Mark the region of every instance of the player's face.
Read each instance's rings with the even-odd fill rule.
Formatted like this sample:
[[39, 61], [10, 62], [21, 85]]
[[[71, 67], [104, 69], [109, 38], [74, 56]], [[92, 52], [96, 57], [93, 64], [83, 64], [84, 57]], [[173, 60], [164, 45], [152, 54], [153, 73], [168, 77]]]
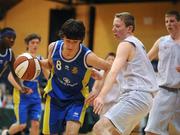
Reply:
[[29, 41], [28, 46], [28, 52], [34, 54], [36, 54], [38, 47], [40, 43], [40, 40], [38, 39], [33, 39]]
[[124, 22], [124, 21], [119, 18], [115, 17], [113, 22], [113, 26], [112, 30], [115, 37], [122, 40], [123, 39], [125, 38], [128, 31], [127, 32], [127, 28]]
[[75, 40], [69, 39], [65, 37], [63, 38], [64, 42], [63, 50], [65, 50], [71, 52], [75, 51], [80, 48], [79, 47], [79, 46], [81, 42], [81, 40]]
[[165, 19], [165, 24], [168, 32], [173, 34], [174, 33], [178, 32], [180, 28], [180, 21], [178, 22], [175, 16], [166, 16]]
[[108, 56], [106, 59], [107, 62], [111, 64], [112, 64], [115, 58], [114, 56]]
[[3, 43], [5, 48], [10, 48], [14, 45], [15, 39], [15, 37], [11, 36], [6, 36], [4, 37], [3, 38]]

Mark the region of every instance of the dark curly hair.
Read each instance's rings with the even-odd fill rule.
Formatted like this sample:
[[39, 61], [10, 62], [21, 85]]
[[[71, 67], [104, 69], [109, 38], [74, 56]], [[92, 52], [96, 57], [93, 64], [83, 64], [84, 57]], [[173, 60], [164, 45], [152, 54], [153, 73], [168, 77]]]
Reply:
[[62, 25], [59, 35], [61, 38], [65, 37], [69, 39], [75, 40], [79, 40], [83, 41], [85, 36], [85, 27], [82, 21], [73, 19], [70, 19], [68, 20]]

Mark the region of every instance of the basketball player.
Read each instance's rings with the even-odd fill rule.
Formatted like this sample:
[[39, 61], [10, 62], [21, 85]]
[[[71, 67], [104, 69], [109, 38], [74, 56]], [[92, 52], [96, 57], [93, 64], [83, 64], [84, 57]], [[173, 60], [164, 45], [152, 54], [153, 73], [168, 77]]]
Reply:
[[179, 64], [180, 66], [180, 13], [177, 11], [171, 10], [173, 11], [168, 11], [165, 15], [165, 25], [169, 34], [170, 35], [163, 36], [158, 39], [155, 43], [151, 50], [149, 51], [148, 55], [150, 59], [151, 60], [159, 58], [158, 67], [158, 82], [160, 89], [155, 97], [153, 104], [153, 106], [150, 112], [148, 123], [145, 129], [147, 135], [168, 135], [168, 124], [171, 122], [179, 133], [180, 133], [180, 75], [177, 70], [178, 66]]
[[121, 95], [119, 102], [109, 109], [106, 113], [95, 125], [93, 129], [96, 135], [128, 135], [140, 121], [150, 110], [153, 100], [153, 95], [157, 88], [156, 80], [154, 71], [152, 66], [145, 52], [143, 43], [133, 35], [135, 28], [135, 19], [130, 13], [126, 12], [117, 13], [114, 18], [112, 31], [113, 31], [115, 37], [121, 41], [118, 46], [117, 50], [116, 57], [110, 70], [106, 78], [104, 85], [99, 94], [94, 101], [94, 112], [100, 114], [103, 108], [104, 103], [104, 99], [109, 91], [110, 91], [118, 75], [122, 73], [123, 77], [123, 81], [121, 83], [121, 89], [123, 89], [123, 93]]
[[[7, 132], [11, 135], [23, 130], [24, 129], [26, 128], [28, 118], [31, 122], [31, 126], [30, 135], [39, 135], [39, 131], [41, 114], [42, 110], [41, 109], [41, 98], [39, 86], [39, 80], [40, 78], [39, 77], [32, 81], [22, 81], [23, 85], [32, 89], [32, 93], [28, 94], [29, 95], [20, 93], [18, 89], [15, 88], [13, 93], [14, 109], [17, 122], [11, 126]], [[40, 60], [40, 57], [37, 57], [37, 53], [37, 51], [41, 41], [41, 37], [38, 35], [33, 33], [26, 36], [25, 41], [27, 48], [26, 48], [28, 53], [29, 53], [34, 57], [36, 57]], [[48, 71], [44, 71], [46, 70], [42, 68], [42, 70], [48, 80]], [[14, 82], [11, 82], [15, 87], [17, 85], [12, 83]], [[13, 76], [9, 75], [9, 79], [10, 78]]]
[[13, 68], [13, 64], [15, 60], [14, 54], [11, 48], [14, 44], [16, 38], [16, 34], [15, 30], [9, 27], [7, 27], [3, 28], [0, 32], [0, 78], [1, 78], [4, 72], [9, 68], [14, 78], [13, 79], [14, 82], [17, 83], [17, 88], [23, 93], [27, 93], [27, 94], [31, 92], [31, 89], [26, 88], [21, 85], [20, 81], [16, 75]]
[[[106, 95], [105, 100], [104, 106], [102, 111], [101, 112], [100, 117], [102, 117], [107, 111], [111, 107], [116, 103], [117, 103], [122, 91], [119, 89], [120, 85], [119, 86], [118, 78], [114, 83], [114, 84], [111, 91]], [[98, 96], [96, 95], [100, 92], [100, 90], [102, 87], [104, 83], [104, 80], [106, 79], [102, 79], [100, 80], [96, 80], [93, 86], [92, 91], [93, 91], [92, 94], [93, 92], [98, 93], [96, 94], [94, 94], [94, 96]], [[116, 54], [112, 52], [109, 52], [106, 57], [105, 60], [112, 65], [113, 62], [115, 58]], [[93, 104], [91, 103], [95, 97], [92, 97], [90, 98], [91, 95], [89, 95], [86, 101], [86, 103]], [[103, 76], [104, 71], [102, 70], [101, 69], [100, 74]]]
[[99, 69], [104, 69], [105, 73], [109, 70], [110, 66], [106, 61], [100, 58], [82, 44], [85, 36], [85, 27], [82, 21], [77, 20], [73, 19], [68, 19], [62, 26], [60, 31], [60, 35], [62, 39], [52, 43], [49, 46], [49, 50], [48, 61], [42, 62], [42, 66], [52, 68], [51, 77], [45, 90], [47, 94], [45, 108], [43, 128], [43, 134], [58, 134], [58, 132], [63, 132], [65, 129], [65, 134], [68, 135], [72, 134], [74, 135], [78, 135], [79, 129], [83, 122], [87, 106], [89, 106], [83, 103], [85, 99], [88, 95], [89, 91], [87, 85], [89, 81], [91, 75], [92, 67]]

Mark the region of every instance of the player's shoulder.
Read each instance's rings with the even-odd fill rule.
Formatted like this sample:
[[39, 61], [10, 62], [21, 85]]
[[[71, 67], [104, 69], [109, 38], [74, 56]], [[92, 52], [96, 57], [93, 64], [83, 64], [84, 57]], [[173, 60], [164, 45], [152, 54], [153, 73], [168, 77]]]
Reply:
[[164, 35], [160, 37], [160, 39], [159, 37], [157, 41], [161, 41], [168, 40], [170, 39], [170, 35]]
[[49, 49], [55, 48], [54, 47], [56, 42], [51, 42], [49, 45]]
[[159, 47], [160, 44], [164, 42], [166, 42], [170, 40], [170, 35], [166, 35], [159, 37], [154, 44], [154, 46]]
[[51, 53], [54, 49], [56, 45], [57, 47], [57, 45], [59, 41], [60, 40], [53, 42], [50, 43], [48, 48]]

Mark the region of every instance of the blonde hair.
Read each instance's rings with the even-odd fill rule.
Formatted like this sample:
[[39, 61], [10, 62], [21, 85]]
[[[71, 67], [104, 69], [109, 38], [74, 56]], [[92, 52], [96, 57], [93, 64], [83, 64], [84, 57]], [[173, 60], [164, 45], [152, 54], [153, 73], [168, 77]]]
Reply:
[[120, 13], [116, 13], [115, 16], [117, 18], [121, 18], [119, 19], [123, 20], [126, 26], [126, 27], [130, 26], [134, 27], [133, 28], [132, 32], [134, 32], [135, 28], [135, 19], [133, 15], [132, 15], [128, 12], [122, 12]]

